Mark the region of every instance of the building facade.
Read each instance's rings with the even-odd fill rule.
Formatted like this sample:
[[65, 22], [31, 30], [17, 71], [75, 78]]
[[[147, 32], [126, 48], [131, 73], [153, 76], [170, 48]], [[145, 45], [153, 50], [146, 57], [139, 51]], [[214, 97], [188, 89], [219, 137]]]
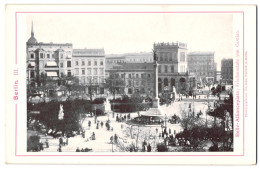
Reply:
[[233, 59], [222, 59], [221, 62], [221, 74], [222, 80], [220, 80], [224, 83], [229, 84], [233, 84]]
[[153, 57], [151, 52], [142, 52], [138, 53], [130, 53], [120, 54], [116, 54], [106, 55], [106, 62], [107, 64], [120, 63], [152, 63], [153, 61]]
[[125, 94], [130, 95], [134, 94], [153, 95], [154, 87], [154, 70], [153, 63], [123, 63], [119, 64], [111, 64], [107, 67], [106, 72], [106, 76], [108, 79], [112, 75], [114, 76], [113, 80], [117, 81], [119, 80], [123, 82], [123, 85], [120, 85], [124, 88], [121, 91], [120, 89], [115, 93], [120, 94]]
[[217, 81], [216, 80], [216, 64], [214, 61], [214, 57], [215, 53], [213, 52], [191, 52], [187, 54], [188, 58], [188, 68], [189, 72], [191, 72], [197, 75], [198, 79], [198, 84], [203, 85], [210, 81], [213, 82]]
[[[94, 92], [97, 94], [104, 94], [104, 89], [103, 85], [105, 81], [105, 64], [106, 66], [105, 59], [105, 54], [104, 49], [73, 49], [73, 56], [72, 58], [73, 62], [74, 76], [79, 79], [79, 83], [82, 85], [88, 86], [94, 88]], [[89, 90], [85, 91], [88, 93]]]
[[196, 86], [194, 83], [195, 83], [195, 77], [190, 74], [189, 74], [188, 70], [187, 59], [187, 45], [188, 44], [176, 42], [178, 43], [158, 43], [154, 44], [154, 50], [156, 51], [157, 55], [158, 65], [159, 63], [158, 70], [158, 89], [159, 93], [170, 91], [170, 93], [173, 89], [173, 87], [175, 87], [177, 92], [180, 93], [184, 93], [190, 89]]
[[59, 85], [59, 77], [68, 76], [73, 76], [72, 57], [72, 44], [68, 43], [63, 44], [49, 43], [42, 43], [41, 41], [39, 44], [34, 36], [33, 26], [32, 24], [31, 36], [26, 44], [27, 60], [27, 84], [31, 87], [39, 87], [45, 85], [46, 81], [51, 80], [56, 80], [56, 84], [53, 85]]

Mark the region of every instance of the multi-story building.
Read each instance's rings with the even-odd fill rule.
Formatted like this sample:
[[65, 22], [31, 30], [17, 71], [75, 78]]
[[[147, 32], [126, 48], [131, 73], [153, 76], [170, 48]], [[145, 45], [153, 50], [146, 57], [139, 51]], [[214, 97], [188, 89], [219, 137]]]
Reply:
[[216, 64], [214, 61], [214, 52], [191, 52], [187, 54], [188, 58], [187, 60], [188, 62], [188, 71], [196, 74], [198, 78], [198, 82], [196, 83], [203, 83], [199, 85], [202, 85], [210, 81], [213, 82], [215, 82], [216, 70]]
[[[74, 76], [79, 79], [79, 83], [83, 85], [90, 86], [88, 87], [94, 88], [95, 93], [102, 94], [104, 94], [104, 89], [103, 85], [105, 81], [105, 64], [106, 66], [105, 59], [105, 54], [104, 49], [73, 49], [73, 62]], [[89, 91], [88, 89], [87, 92]]]
[[154, 44], [154, 50], [156, 51], [157, 55], [158, 65], [159, 63], [158, 70], [158, 89], [159, 93], [173, 90], [173, 87], [175, 87], [178, 93], [183, 93], [187, 91], [191, 88], [196, 87], [195, 81], [195, 77], [190, 75], [188, 71], [187, 60], [187, 45], [188, 44], [176, 42], [178, 43], [158, 43]]
[[116, 54], [106, 55], [106, 62], [107, 64], [118, 63], [149, 63], [153, 62], [153, 57], [151, 52], [142, 52], [138, 53], [130, 53], [120, 54]]
[[130, 94], [140, 94], [153, 95], [154, 87], [154, 70], [153, 63], [122, 63], [118, 64], [113, 64], [107, 65], [106, 70], [106, 77], [109, 78], [112, 74], [115, 78], [113, 79], [116, 81], [121, 80], [123, 83], [123, 90], [115, 92], [117, 93], [124, 94], [132, 95]]
[[72, 44], [68, 43], [62, 44], [50, 43], [46, 43], [38, 42], [34, 36], [33, 25], [32, 26], [31, 32], [31, 36], [26, 44], [27, 60], [27, 80], [29, 87], [37, 87], [44, 85], [48, 79], [56, 80], [56, 85], [59, 85], [58, 82], [59, 77], [68, 76], [73, 76], [72, 57]]
[[225, 83], [229, 84], [233, 84], [233, 59], [222, 59], [221, 62], [221, 72], [222, 82]]

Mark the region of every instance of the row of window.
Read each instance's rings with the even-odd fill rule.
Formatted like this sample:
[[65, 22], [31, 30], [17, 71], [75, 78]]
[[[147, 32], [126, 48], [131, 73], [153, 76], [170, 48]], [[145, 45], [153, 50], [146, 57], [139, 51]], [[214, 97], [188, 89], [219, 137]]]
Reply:
[[127, 81], [127, 85], [128, 87], [137, 86], [141, 86], [139, 85], [144, 86], [146, 86], [146, 84], [149, 85], [150, 83], [145, 83], [147, 82], [143, 80], [141, 81], [137, 81], [129, 80]]
[[[39, 58], [40, 56], [40, 59], [48, 58], [47, 59], [53, 58], [54, 60], [55, 56], [54, 53], [40, 53]], [[62, 53], [60, 53], [60, 59], [64, 59], [66, 56], [66, 54]], [[30, 53], [30, 59], [35, 59], [35, 53]], [[67, 57], [71, 58], [69, 57], [72, 55], [69, 54], [70, 52], [67, 54]]]
[[[144, 94], [145, 93], [145, 89], [143, 88], [141, 89], [137, 88], [131, 89], [133, 88], [128, 88], [127, 90], [128, 94], [138, 93], [137, 94], [143, 93]], [[152, 92], [151, 91], [150, 88], [147, 89], [148, 93]]]
[[[90, 60], [87, 61], [88, 64], [86, 65], [91, 66], [92, 65], [92, 61]], [[96, 60], [94, 60], [93, 65], [96, 66], [98, 65], [98, 61]], [[75, 66], [79, 66], [80, 65], [78, 60], [75, 61]], [[81, 66], [85, 66], [85, 62], [83, 59], [81, 62]], [[102, 66], [104, 65], [103, 61], [99, 61], [99, 65]]]
[[[159, 53], [159, 57], [158, 55], [159, 61], [173, 61], [177, 60], [177, 53]], [[180, 52], [180, 60], [181, 62], [185, 62], [186, 60], [186, 53], [184, 52]]]
[[[95, 68], [94, 69], [88, 68], [87, 71], [87, 75], [92, 75], [92, 71], [93, 73], [93, 75], [104, 75], [104, 69], [103, 68], [99, 69]], [[84, 75], [86, 74], [85, 69], [81, 69], [81, 73], [80, 74], [80, 69], [75, 69], [75, 75], [81, 75], [79, 74]]]
[[169, 66], [167, 65], [166, 65], [162, 66], [164, 65], [159, 65], [158, 68], [158, 73], [174, 73], [174, 65]]
[[[118, 77], [125, 78], [146, 78], [146, 74], [121, 74], [119, 77], [119, 74], [115, 74], [114, 77], [115, 78], [120, 78]], [[151, 78], [151, 74], [147, 74], [147, 78]]]

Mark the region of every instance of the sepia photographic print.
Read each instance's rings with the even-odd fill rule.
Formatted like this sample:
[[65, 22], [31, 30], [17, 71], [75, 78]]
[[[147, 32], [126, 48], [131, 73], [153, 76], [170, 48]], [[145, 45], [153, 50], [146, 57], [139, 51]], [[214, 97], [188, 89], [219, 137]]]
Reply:
[[[127, 155], [158, 156], [166, 154], [176, 156], [187, 154], [191, 156], [245, 155], [244, 142], [244, 120], [247, 116], [244, 111], [245, 107], [245, 70], [244, 29], [244, 13], [234, 12], [238, 9], [220, 11], [221, 7], [209, 11], [202, 7], [198, 11], [174, 7], [165, 5], [139, 8], [125, 6], [112, 8], [103, 6], [99, 8], [89, 7], [85, 11], [80, 8], [76, 11], [64, 9], [55, 11], [54, 8], [42, 10], [23, 10], [16, 12], [16, 35], [22, 34], [16, 38], [18, 49], [14, 63], [22, 66], [13, 70], [13, 76], [22, 76], [23, 80], [15, 80], [13, 87], [15, 94], [12, 98], [15, 103], [16, 118], [15, 137], [15, 145], [21, 149], [15, 148], [15, 154], [41, 155], [46, 156], [50, 154], [54, 156], [70, 155], [75, 156], [108, 155]], [[19, 111], [23, 111], [21, 122], [19, 116]], [[20, 99], [23, 105], [19, 107]], [[24, 95], [19, 94], [22, 89]], [[16, 141], [23, 137], [23, 141]]]

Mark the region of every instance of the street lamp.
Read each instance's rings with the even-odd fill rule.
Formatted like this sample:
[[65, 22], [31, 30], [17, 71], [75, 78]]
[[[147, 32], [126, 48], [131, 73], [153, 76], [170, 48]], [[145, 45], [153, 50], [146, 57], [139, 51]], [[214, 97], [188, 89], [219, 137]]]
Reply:
[[96, 109], [96, 105], [94, 105], [95, 115], [95, 125], [97, 120]]

